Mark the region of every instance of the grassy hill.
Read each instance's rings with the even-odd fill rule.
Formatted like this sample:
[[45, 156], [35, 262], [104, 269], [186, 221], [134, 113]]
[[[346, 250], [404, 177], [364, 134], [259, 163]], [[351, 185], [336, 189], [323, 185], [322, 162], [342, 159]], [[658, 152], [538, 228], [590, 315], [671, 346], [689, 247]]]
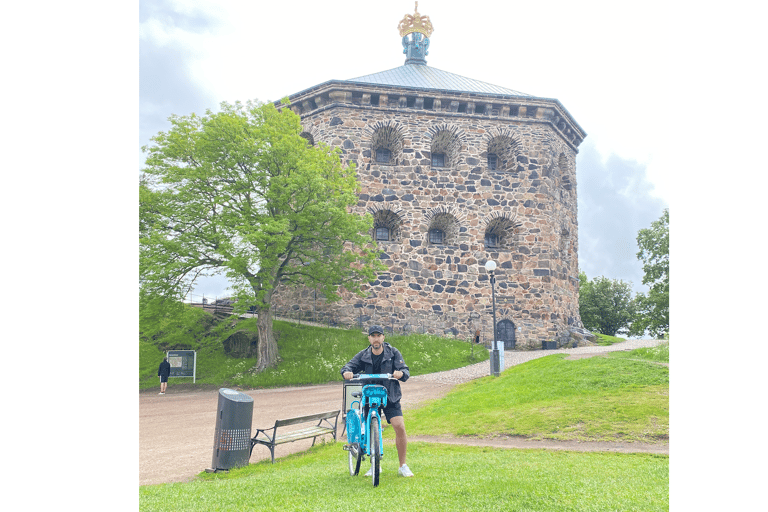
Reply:
[[[197, 350], [197, 365], [196, 384], [202, 386], [261, 388], [317, 384], [342, 380], [338, 370], [358, 352], [368, 345], [367, 336], [358, 329], [339, 329], [280, 321], [274, 321], [274, 330], [279, 350], [280, 360], [277, 366], [255, 375], [251, 370], [256, 364], [256, 357], [237, 358], [229, 356], [224, 349], [224, 340], [234, 329], [224, 331], [218, 322], [194, 312], [193, 321], [173, 328], [151, 338], [139, 339], [139, 389], [157, 387], [157, 368], [167, 349], [184, 349]], [[464, 341], [424, 334], [411, 334], [403, 336], [387, 336], [386, 341], [400, 350], [413, 374], [422, 374], [457, 368], [489, 359], [488, 351]], [[255, 319], [239, 320], [236, 330], [255, 332]], [[173, 378], [170, 385], [191, 384], [193, 378]]]
[[639, 441], [652, 443], [667, 440], [669, 432], [669, 368], [652, 361], [659, 351], [641, 349], [628, 353], [612, 353], [607, 357], [568, 360], [566, 354], [555, 354], [507, 369], [500, 377], [484, 377], [456, 387], [444, 398], [432, 402], [410, 414], [408, 430], [412, 435], [497, 436], [522, 436], [526, 438], [589, 441]]

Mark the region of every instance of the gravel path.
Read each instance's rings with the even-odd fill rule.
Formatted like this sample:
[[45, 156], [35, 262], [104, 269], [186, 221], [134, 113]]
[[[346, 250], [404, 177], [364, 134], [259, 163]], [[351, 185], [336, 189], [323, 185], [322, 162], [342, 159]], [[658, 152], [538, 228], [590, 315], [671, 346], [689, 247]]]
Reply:
[[[615, 351], [627, 351], [639, 348], [654, 347], [664, 342], [663, 340], [644, 340], [629, 340], [609, 346], [596, 346], [551, 350], [539, 350], [527, 352], [511, 351], [504, 351], [504, 363], [505, 369], [539, 358], [558, 353], [562, 353], [577, 357], [583, 357]], [[429, 381], [450, 384], [464, 383], [477, 378], [489, 375], [490, 367], [490, 361], [485, 361], [480, 363], [457, 369], [424, 375], [414, 376], [408, 380], [419, 381]]]

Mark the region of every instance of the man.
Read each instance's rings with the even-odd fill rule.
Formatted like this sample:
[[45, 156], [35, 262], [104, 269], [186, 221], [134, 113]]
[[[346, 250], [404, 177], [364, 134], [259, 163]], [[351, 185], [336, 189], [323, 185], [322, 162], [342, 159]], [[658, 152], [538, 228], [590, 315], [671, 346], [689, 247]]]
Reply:
[[159, 378], [160, 376], [160, 395], [164, 395], [167, 387], [167, 383], [170, 373], [171, 367], [167, 360], [167, 357], [165, 357], [159, 366], [158, 373]]
[[[407, 438], [400, 402], [401, 392], [399, 381], [405, 382], [410, 376], [409, 369], [399, 351], [384, 341], [384, 329], [380, 326], [374, 325], [369, 328], [368, 339], [370, 346], [356, 355], [340, 370], [344, 380], [351, 380], [356, 373], [374, 374], [391, 373], [396, 380], [388, 380], [385, 385], [387, 389], [387, 405], [383, 410], [388, 423], [394, 428], [396, 449], [398, 453], [399, 465], [398, 475], [410, 478], [413, 474], [406, 464]], [[372, 476], [372, 467], [365, 476]]]

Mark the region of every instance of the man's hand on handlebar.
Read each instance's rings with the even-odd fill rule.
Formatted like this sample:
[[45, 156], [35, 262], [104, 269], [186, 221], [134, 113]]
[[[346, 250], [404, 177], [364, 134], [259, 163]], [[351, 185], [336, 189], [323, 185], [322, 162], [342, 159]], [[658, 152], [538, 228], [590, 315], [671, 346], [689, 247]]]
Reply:
[[348, 371], [343, 373], [343, 378], [346, 380], [350, 380], [352, 379], [354, 375], [353, 373]]

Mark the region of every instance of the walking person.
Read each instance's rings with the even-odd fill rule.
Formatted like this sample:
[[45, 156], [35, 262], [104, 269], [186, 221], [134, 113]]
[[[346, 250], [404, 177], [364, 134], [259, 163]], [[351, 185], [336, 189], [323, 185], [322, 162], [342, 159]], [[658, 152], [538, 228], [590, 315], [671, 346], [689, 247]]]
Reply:
[[[380, 326], [374, 325], [369, 328], [368, 335], [369, 346], [354, 356], [340, 371], [345, 380], [351, 380], [356, 373], [372, 374], [391, 373], [395, 380], [388, 380], [386, 384], [387, 390], [387, 406], [382, 409], [388, 423], [392, 425], [395, 432], [395, 441], [399, 462], [398, 474], [405, 477], [415, 476], [406, 464], [407, 438], [400, 400], [402, 395], [399, 381], [405, 382], [410, 377], [409, 368], [405, 363], [399, 350], [385, 342], [384, 329]], [[372, 476], [372, 467], [365, 476]]]
[[158, 371], [158, 375], [160, 379], [160, 395], [164, 395], [166, 390], [171, 368], [166, 356], [159, 366]]

